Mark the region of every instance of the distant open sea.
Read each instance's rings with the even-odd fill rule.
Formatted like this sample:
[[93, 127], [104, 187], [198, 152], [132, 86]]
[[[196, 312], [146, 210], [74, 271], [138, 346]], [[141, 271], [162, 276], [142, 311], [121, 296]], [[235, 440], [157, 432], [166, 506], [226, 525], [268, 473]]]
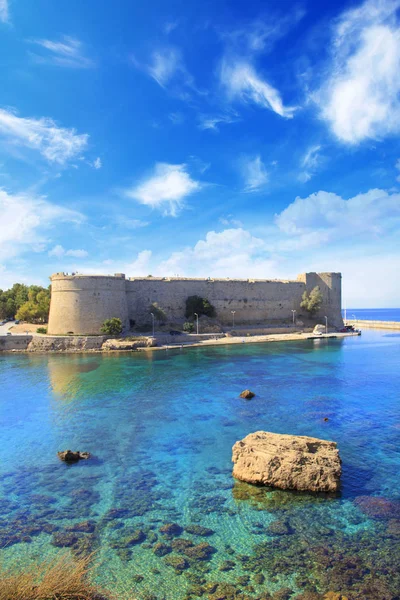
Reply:
[[[365, 320], [369, 320], [392, 321], [400, 321], [400, 308], [376, 308], [372, 309], [352, 308], [347, 308], [347, 319], [354, 319], [354, 315], [356, 319]], [[344, 309], [342, 312], [344, 317]]]

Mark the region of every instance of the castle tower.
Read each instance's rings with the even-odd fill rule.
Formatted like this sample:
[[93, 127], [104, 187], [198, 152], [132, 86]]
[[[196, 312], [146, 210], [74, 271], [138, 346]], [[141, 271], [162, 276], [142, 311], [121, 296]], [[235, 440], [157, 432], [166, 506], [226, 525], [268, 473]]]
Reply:
[[304, 273], [298, 276], [298, 280], [305, 282], [306, 290], [309, 294], [313, 288], [319, 286], [323, 299], [322, 304], [315, 317], [321, 324], [325, 324], [324, 317], [327, 316], [329, 326], [338, 327], [343, 327], [343, 321], [341, 311], [341, 273], [327, 272], [319, 273], [312, 272], [308, 273]]
[[104, 320], [115, 317], [120, 318], [125, 327], [128, 323], [128, 315], [125, 274], [118, 274], [111, 276], [87, 275], [57, 273], [51, 276], [51, 302], [48, 329], [48, 334], [65, 334], [69, 333], [80, 334], [99, 334]]

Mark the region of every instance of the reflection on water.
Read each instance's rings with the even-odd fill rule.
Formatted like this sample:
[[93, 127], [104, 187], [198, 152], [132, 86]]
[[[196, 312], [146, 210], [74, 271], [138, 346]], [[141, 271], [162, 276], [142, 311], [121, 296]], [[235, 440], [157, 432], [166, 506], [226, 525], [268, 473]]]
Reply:
[[[399, 588], [400, 495], [398, 485], [400, 436], [399, 377], [399, 339], [377, 331], [364, 333], [362, 338], [285, 344], [250, 345], [103, 356], [78, 355], [0, 356], [0, 421], [2, 437], [0, 448], [0, 541], [4, 560], [20, 564], [68, 548], [77, 557], [95, 550], [99, 582], [112, 588], [123, 598], [180, 600], [186, 598], [234, 598], [240, 589], [245, 598], [258, 598], [266, 590], [280, 598], [294, 598], [305, 591], [314, 594], [334, 590], [359, 600], [395, 598]], [[320, 437], [338, 441], [344, 468], [341, 494], [336, 497], [291, 493], [257, 487], [234, 481], [231, 475], [231, 448], [235, 441], [258, 429]], [[67, 448], [91, 451], [95, 458], [69, 467], [57, 460], [57, 450]], [[243, 388], [253, 389], [257, 395], [250, 403], [237, 398]]]

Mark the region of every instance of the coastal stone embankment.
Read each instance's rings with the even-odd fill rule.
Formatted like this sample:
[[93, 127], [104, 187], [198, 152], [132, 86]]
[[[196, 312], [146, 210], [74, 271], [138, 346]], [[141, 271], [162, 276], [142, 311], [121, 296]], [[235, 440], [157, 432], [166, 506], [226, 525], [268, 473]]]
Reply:
[[368, 328], [387, 329], [400, 330], [400, 322], [392, 321], [363, 320], [347, 320], [346, 323], [353, 326], [357, 328]]
[[307, 436], [295, 436], [259, 431], [250, 434], [240, 441], [236, 442], [232, 449], [233, 475], [237, 479], [254, 484], [261, 484], [282, 489], [317, 492], [336, 492], [340, 488], [341, 462], [336, 443]]

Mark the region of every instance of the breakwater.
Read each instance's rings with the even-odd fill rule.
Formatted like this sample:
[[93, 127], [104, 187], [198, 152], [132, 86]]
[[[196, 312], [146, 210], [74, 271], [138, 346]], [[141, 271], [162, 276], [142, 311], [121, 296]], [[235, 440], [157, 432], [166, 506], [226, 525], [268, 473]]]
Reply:
[[389, 321], [367, 320], [347, 320], [346, 323], [354, 326], [358, 328], [368, 328], [387, 329], [391, 329], [400, 330], [400, 322], [394, 321]]

